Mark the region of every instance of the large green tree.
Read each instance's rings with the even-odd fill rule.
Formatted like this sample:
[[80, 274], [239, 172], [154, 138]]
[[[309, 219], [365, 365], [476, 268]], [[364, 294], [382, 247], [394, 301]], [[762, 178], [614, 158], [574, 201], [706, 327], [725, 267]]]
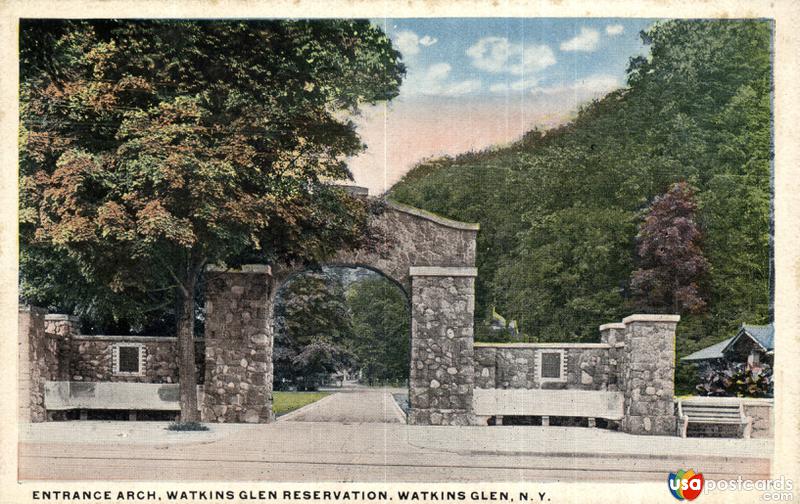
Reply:
[[[109, 21], [23, 21], [20, 33], [21, 80], [20, 191], [23, 292], [47, 299], [47, 294], [30, 287], [46, 259], [64, 257], [59, 266], [70, 273], [53, 284], [74, 280], [101, 299], [104, 291], [125, 304], [125, 313], [139, 313], [165, 301], [163, 294], [173, 299], [178, 338], [182, 420], [196, 419], [193, 331], [196, 285], [205, 265], [255, 257], [267, 262], [314, 260], [362, 236], [366, 213], [363, 204], [326, 182], [350, 177], [344, 160], [363, 148], [350, 117], [361, 105], [395, 97], [404, 69], [386, 34], [366, 21]], [[69, 287], [59, 287], [60, 295], [69, 296]], [[77, 305], [82, 302], [71, 297], [65, 304]]]
[[354, 335], [352, 318], [341, 277], [333, 272], [317, 271], [307, 271], [294, 276], [287, 281], [276, 300], [275, 321], [275, 338], [273, 358], [275, 383], [281, 388], [286, 381], [301, 386], [312, 387], [319, 384], [320, 374], [329, 374], [352, 363], [352, 342]]
[[398, 381], [407, 379], [409, 375], [410, 345], [410, 315], [408, 301], [402, 290], [390, 281], [380, 276], [375, 275], [354, 283], [347, 292], [347, 300], [352, 316], [353, 337], [352, 348], [365, 379], [370, 383], [389, 380]]

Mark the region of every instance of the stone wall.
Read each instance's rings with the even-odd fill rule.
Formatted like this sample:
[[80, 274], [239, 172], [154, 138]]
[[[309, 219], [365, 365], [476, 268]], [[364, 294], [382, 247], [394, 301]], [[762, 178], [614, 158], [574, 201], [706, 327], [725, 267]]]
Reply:
[[[178, 383], [176, 337], [81, 335], [74, 335], [71, 339], [71, 365], [68, 379], [72, 381], [99, 381], [149, 383]], [[139, 375], [114, 374], [113, 359], [114, 345], [121, 344], [138, 344], [144, 347], [144, 366], [143, 373]], [[204, 362], [205, 344], [204, 340], [197, 340], [194, 345], [197, 356], [198, 382], [202, 384]]]
[[22, 422], [42, 422], [47, 420], [47, 416], [44, 406], [44, 382], [56, 379], [60, 376], [59, 363], [58, 336], [45, 332], [45, 311], [39, 308], [24, 306], [19, 308], [18, 317], [18, 366], [19, 372], [18, 419]]
[[57, 380], [70, 380], [70, 376], [73, 357], [72, 338], [80, 333], [80, 322], [78, 317], [64, 314], [46, 314], [44, 318], [45, 332], [55, 337], [57, 341], [58, 352], [59, 370]]
[[[675, 330], [679, 317], [674, 315], [646, 315], [638, 314], [625, 318], [622, 323], [600, 325], [600, 343], [580, 344], [514, 344], [480, 345], [475, 349], [476, 387], [482, 389], [574, 390], [622, 393], [623, 417], [618, 425], [622, 431], [635, 434], [675, 435], [676, 418], [673, 402], [674, 390]], [[567, 360], [561, 371], [565, 379], [545, 380], [540, 379], [538, 352], [560, 350]]]
[[412, 268], [412, 323], [409, 403], [410, 407], [408, 419], [409, 424], [434, 425], [470, 425], [476, 423], [472, 409], [474, 377], [473, 325], [475, 268]]
[[479, 225], [451, 220], [426, 211], [391, 201], [385, 201], [380, 211], [371, 218], [370, 225], [375, 235], [382, 238], [373, 248], [341, 251], [330, 261], [330, 265], [360, 265], [375, 269], [397, 282], [409, 293], [410, 289], [410, 268], [415, 266], [450, 267], [474, 267], [476, 258], [476, 241]]
[[774, 436], [774, 399], [747, 399], [742, 399], [744, 414], [753, 419], [751, 436], [755, 438], [770, 438]]
[[274, 288], [269, 267], [253, 265], [234, 271], [209, 268], [206, 273], [206, 362], [204, 392], [204, 399], [201, 410], [203, 421], [263, 423], [272, 421], [272, 348], [273, 344], [272, 309]]
[[[475, 387], [485, 389], [565, 389], [588, 390], [617, 390], [617, 362], [610, 358], [611, 345], [605, 344], [522, 344], [475, 344]], [[539, 372], [535, 353], [548, 350], [562, 350], [566, 359], [566, 380], [562, 382], [542, 381], [538, 378]]]

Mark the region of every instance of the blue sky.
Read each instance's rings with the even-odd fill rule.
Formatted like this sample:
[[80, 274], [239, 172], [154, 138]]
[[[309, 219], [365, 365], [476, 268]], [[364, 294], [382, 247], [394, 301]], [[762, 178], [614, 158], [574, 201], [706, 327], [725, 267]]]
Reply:
[[639, 19], [545, 18], [440, 18], [436, 19], [391, 19], [374, 21], [385, 27], [397, 48], [402, 52], [410, 73], [402, 89], [402, 95], [455, 96], [474, 94], [486, 96], [524, 91], [539, 92], [570, 86], [609, 86], [613, 81], [623, 85], [628, 60], [631, 56], [647, 52], [638, 35], [639, 31], [651, 25], [655, 20]]
[[403, 56], [408, 71], [398, 97], [386, 104], [366, 108], [358, 121], [358, 130], [368, 150], [349, 161], [356, 183], [368, 187], [372, 194], [383, 193], [420, 160], [509, 144], [533, 128], [548, 129], [572, 119], [581, 105], [625, 85], [628, 60], [634, 56], [647, 54], [648, 48], [641, 43], [639, 32], [656, 22], [648, 19], [556, 18], [405, 18], [371, 20], [383, 27]]

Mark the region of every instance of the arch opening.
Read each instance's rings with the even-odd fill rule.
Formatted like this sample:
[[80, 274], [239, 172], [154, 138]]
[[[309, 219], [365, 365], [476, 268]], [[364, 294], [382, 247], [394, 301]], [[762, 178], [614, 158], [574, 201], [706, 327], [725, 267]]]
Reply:
[[409, 373], [411, 322], [410, 301], [406, 292], [398, 282], [377, 269], [360, 265], [339, 263], [297, 271], [288, 276], [276, 290], [273, 303], [273, 389], [277, 391], [308, 391], [329, 388], [346, 388], [372, 386], [406, 387]]

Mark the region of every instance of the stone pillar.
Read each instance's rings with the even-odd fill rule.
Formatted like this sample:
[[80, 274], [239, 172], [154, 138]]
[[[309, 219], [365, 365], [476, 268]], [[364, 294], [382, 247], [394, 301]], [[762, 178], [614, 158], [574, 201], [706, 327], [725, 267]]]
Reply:
[[58, 358], [58, 374], [57, 379], [67, 381], [72, 375], [72, 342], [73, 336], [80, 335], [80, 319], [75, 316], [63, 314], [48, 314], [44, 316], [45, 330], [46, 333], [53, 335], [57, 338]]
[[47, 350], [44, 322], [45, 309], [27, 306], [20, 306], [18, 313], [18, 418], [19, 422], [42, 422], [48, 420], [44, 406], [44, 382], [52, 378], [48, 374], [48, 365]]
[[625, 324], [621, 323], [610, 323], [599, 326], [601, 343], [609, 344], [609, 376], [607, 385], [607, 389], [611, 391], [624, 391], [625, 348], [624, 345], [625, 340], [626, 328]]
[[674, 405], [675, 335], [677, 322], [681, 319], [678, 315], [662, 315], [634, 314], [622, 320], [625, 326], [623, 360], [621, 370], [621, 389], [624, 395], [624, 416], [620, 425], [622, 431], [633, 434], [660, 435], [672, 436], [676, 434], [676, 421]]
[[273, 341], [270, 312], [272, 281], [270, 267], [263, 265], [245, 265], [239, 270], [226, 270], [211, 266], [206, 270], [205, 375], [203, 391], [202, 417], [203, 421], [239, 423], [266, 423], [272, 421], [272, 349]]
[[478, 269], [469, 267], [410, 267], [412, 313], [411, 362], [409, 392], [410, 413], [408, 419], [408, 424], [427, 425], [471, 425], [476, 423], [472, 405], [474, 381], [474, 343], [473, 324], [475, 279]]
[[600, 339], [601, 343], [605, 343], [613, 346], [617, 344], [624, 343], [626, 325], [623, 323], [608, 323], [600, 326], [599, 328], [601, 336]]

